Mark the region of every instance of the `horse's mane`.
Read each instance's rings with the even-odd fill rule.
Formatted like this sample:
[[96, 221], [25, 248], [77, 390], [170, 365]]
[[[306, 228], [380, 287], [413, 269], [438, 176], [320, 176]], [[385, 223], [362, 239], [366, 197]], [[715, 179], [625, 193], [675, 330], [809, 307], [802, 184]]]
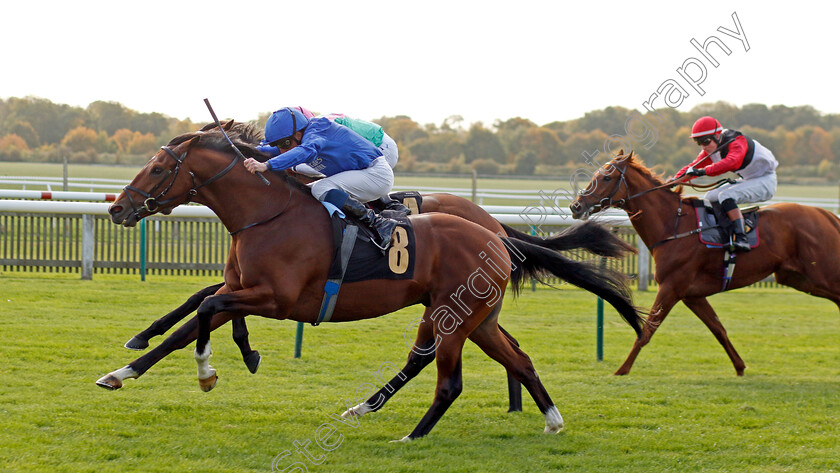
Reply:
[[[263, 130], [253, 122], [224, 122], [223, 127], [230, 125], [226, 132], [228, 137], [246, 158], [253, 158], [261, 162], [267, 161], [271, 157], [257, 149], [264, 137]], [[197, 136], [200, 138], [194, 146], [217, 151], [231, 153], [230, 144], [221, 132], [214, 121], [202, 127], [199, 131], [187, 133], [177, 136], [170, 141], [167, 146], [174, 147]], [[311, 196], [311, 191], [306, 185], [282, 172], [273, 174], [285, 180], [288, 185], [299, 190], [307, 195]]]
[[[649, 168], [644, 164], [643, 160], [631, 152], [630, 155], [626, 158], [627, 162], [627, 166], [635, 169], [645, 178], [654, 183], [654, 187], [665, 184], [664, 173], [655, 174], [653, 170]], [[670, 191], [681, 196], [682, 196], [683, 186], [679, 185]]]
[[[252, 157], [264, 162], [268, 156], [256, 149], [264, 136], [262, 130], [254, 123], [233, 122], [225, 133], [247, 157]], [[169, 142], [167, 146], [176, 146], [197, 136], [200, 138], [197, 145], [203, 148], [219, 151], [229, 151], [230, 145], [215, 123], [211, 123], [202, 127], [199, 131], [186, 133], [175, 137]], [[227, 126], [229, 121], [222, 125]]]

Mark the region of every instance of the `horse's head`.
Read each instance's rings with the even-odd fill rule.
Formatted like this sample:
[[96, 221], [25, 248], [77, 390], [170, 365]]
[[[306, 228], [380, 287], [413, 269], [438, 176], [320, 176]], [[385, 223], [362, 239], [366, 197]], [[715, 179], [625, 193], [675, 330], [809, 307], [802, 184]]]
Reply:
[[629, 163], [633, 158], [633, 152], [626, 155], [621, 151], [618, 156], [599, 168], [593, 175], [587, 187], [579, 192], [577, 197], [570, 205], [573, 218], [586, 220], [590, 214], [596, 213], [611, 207], [623, 208], [626, 203], [629, 193], [625, 176]]
[[185, 163], [191, 147], [201, 138], [196, 134], [175, 143], [177, 139], [160, 149], [145, 165], [109, 208], [109, 213], [113, 222], [132, 228], [140, 219], [159, 212], [167, 214], [175, 207], [190, 200], [194, 196], [195, 177]]

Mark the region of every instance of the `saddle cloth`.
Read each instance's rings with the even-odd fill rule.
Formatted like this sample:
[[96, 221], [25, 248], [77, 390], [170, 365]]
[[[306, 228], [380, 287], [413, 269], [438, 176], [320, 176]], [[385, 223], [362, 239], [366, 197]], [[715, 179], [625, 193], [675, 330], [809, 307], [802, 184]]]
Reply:
[[[364, 225], [359, 225], [359, 230], [343, 279], [346, 283], [377, 279], [395, 279], [400, 280], [413, 278], [416, 245], [413, 227], [408, 218], [400, 217], [392, 235], [392, 243], [384, 255], [381, 250], [372, 243], [370, 231]], [[357, 224], [341, 218], [337, 214], [333, 214], [332, 219], [334, 249], [333, 260], [327, 279], [341, 278], [341, 257], [340, 253], [344, 228], [349, 225]]]
[[402, 191], [400, 192], [394, 192], [389, 195], [391, 199], [399, 202], [408, 207], [413, 215], [420, 214], [423, 199], [421, 194], [416, 191]]
[[[719, 224], [712, 208], [706, 206], [702, 200], [698, 199], [693, 202], [696, 211], [698, 228], [700, 229], [699, 235], [700, 241], [710, 248], [721, 248], [729, 245], [729, 235]], [[751, 248], [757, 247], [759, 243], [758, 220], [758, 207], [755, 206], [742, 209], [748, 242]]]

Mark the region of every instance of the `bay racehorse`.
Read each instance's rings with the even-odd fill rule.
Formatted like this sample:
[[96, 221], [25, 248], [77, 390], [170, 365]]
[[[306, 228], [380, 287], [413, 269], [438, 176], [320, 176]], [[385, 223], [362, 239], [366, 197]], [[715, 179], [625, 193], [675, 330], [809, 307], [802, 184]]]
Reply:
[[[621, 208], [629, 214], [632, 225], [652, 254], [655, 262], [655, 279], [659, 287], [641, 336], [637, 338], [626, 360], [614, 374], [621, 375], [628, 374], [641, 349], [645, 346], [676, 303], [682, 301], [710, 330], [729, 355], [738, 376], [744, 375], [745, 364], [731, 343], [726, 330], [706, 298], [723, 290], [724, 262], [724, 249], [706, 247], [696, 235], [698, 226], [693, 204], [694, 197], [683, 197], [681, 187], [670, 189], [679, 182], [664, 182], [631, 153], [614, 158], [595, 173], [590, 182], [571, 205], [573, 217], [585, 219], [592, 214], [610, 207]], [[814, 296], [826, 298], [840, 306], [840, 219], [824, 209], [790, 203], [779, 203], [760, 208], [758, 222], [759, 245], [751, 251], [738, 254], [735, 270], [728, 288], [733, 289], [750, 285], [774, 273], [777, 282]]]
[[[623, 256], [627, 252], [635, 252], [635, 248], [617, 237], [594, 221], [572, 226], [562, 232], [543, 238], [525, 233], [501, 223], [479, 206], [467, 199], [447, 193], [423, 194], [419, 213], [440, 212], [455, 215], [478, 224], [497, 234], [525, 241], [555, 251], [584, 250], [598, 256], [614, 258]], [[134, 336], [124, 346], [133, 350], [143, 350], [148, 348], [150, 339], [164, 334], [185, 317], [195, 311], [205, 298], [216, 293], [225, 283], [221, 282], [201, 289], [191, 296], [182, 304], [162, 317], [156, 320], [148, 327]], [[243, 360], [251, 373], [256, 373], [261, 360], [259, 352], [250, 347], [247, 326], [244, 318], [232, 320], [234, 341], [240, 349]]]
[[[604, 257], [621, 257], [628, 251], [636, 252], [635, 248], [617, 237], [611, 232], [594, 222], [585, 222], [546, 238], [527, 234], [499, 222], [481, 207], [467, 199], [447, 193], [423, 194], [418, 213], [440, 212], [458, 216], [478, 224], [497, 234], [526, 241], [555, 251], [582, 250]], [[153, 322], [150, 326], [133, 337], [125, 344], [126, 348], [137, 350], [147, 349], [151, 338], [164, 334], [178, 322], [194, 311], [206, 297], [214, 294], [223, 286], [223, 282], [202, 289], [187, 299], [185, 303]], [[403, 386], [407, 380], [404, 373], [417, 373], [434, 359], [433, 352], [429, 354], [416, 349], [424, 356], [410, 357], [409, 363], [381, 392], [377, 393], [366, 402], [357, 406], [356, 412], [362, 414], [380, 409], [396, 392], [395, 386]], [[258, 351], [251, 348], [245, 318], [237, 318], [232, 321], [233, 339], [239, 348], [244, 362], [252, 374], [256, 372], [262, 359]], [[246, 123], [235, 123], [231, 119], [222, 126], [231, 137], [255, 145], [262, 139], [261, 131]], [[508, 374], [510, 411], [521, 411], [521, 390], [519, 384]], [[306, 184], [315, 180], [295, 173], [287, 173]], [[215, 125], [204, 126], [201, 131], [212, 132]], [[422, 335], [431, 336], [426, 327], [421, 327]], [[405, 202], [409, 207], [415, 204], [413, 198]], [[640, 336], [641, 326], [633, 325]], [[513, 343], [518, 345], [517, 341], [511, 336]]]
[[[249, 173], [218, 133], [195, 132], [177, 137], [155, 154], [109, 208], [113, 222], [131, 227], [144, 217], [160, 212], [165, 213], [188, 201], [200, 202], [213, 210], [232, 235], [231, 249], [224, 273], [225, 285], [199, 305], [196, 316], [156, 347], [133, 362], [100, 378], [96, 384], [112, 389], [121, 388], [123, 379], [139, 377], [160, 359], [196, 340], [195, 356], [201, 389], [208, 391], [217, 384], [217, 373], [209, 364], [211, 331], [228, 321], [251, 314], [310, 323], [317, 320], [333, 251], [328, 213], [306, 187], [279, 173], [267, 173], [268, 187]], [[562, 278], [578, 278], [585, 287], [605, 293], [608, 302], [629, 307], [623, 314], [632, 325], [641, 321], [630, 301], [628, 288], [598, 271], [598, 267], [571, 260], [555, 252], [518, 240], [503, 238], [478, 225], [455, 216], [437, 213], [410, 217], [415, 238], [414, 271], [411, 279], [364, 281], [343, 284], [331, 321], [340, 322], [377, 317], [416, 303], [425, 304], [424, 323], [432, 328], [438, 374], [433, 405], [405, 440], [426, 436], [461, 392], [461, 351], [468, 337], [526, 387], [546, 419], [546, 433], [562, 430], [563, 420], [526, 355], [500, 329], [497, 322], [500, 301], [510, 281], [515, 292], [525, 277], [549, 273]], [[252, 145], [239, 141], [236, 145], [244, 155], [264, 158]]]
[[[633, 247], [617, 237], [611, 232], [593, 221], [575, 225], [561, 232], [545, 238], [527, 234], [499, 222], [482, 208], [469, 200], [452, 194], [436, 193], [423, 195], [419, 213], [441, 212], [467, 219], [501, 235], [529, 242], [555, 251], [584, 250], [596, 255], [606, 257], [620, 257], [628, 251], [637, 251]], [[142, 350], [148, 348], [150, 338], [164, 334], [178, 322], [197, 309], [204, 299], [216, 293], [223, 286], [223, 282], [202, 289], [191, 296], [183, 304], [155, 321], [147, 328], [131, 338], [124, 346], [129, 349]], [[389, 383], [363, 403], [356, 406], [350, 412], [360, 415], [379, 410], [403, 386], [434, 359], [434, 346], [429, 346], [429, 352], [416, 349], [404, 368]], [[258, 351], [251, 348], [245, 318], [232, 319], [233, 339], [239, 348], [244, 362], [252, 374], [256, 372], [262, 359]], [[508, 374], [510, 404], [509, 411], [521, 411], [521, 390], [518, 383]], [[428, 343], [432, 335], [428, 326], [420, 326], [422, 343]], [[641, 326], [636, 325], [637, 335], [641, 334]], [[515, 338], [509, 336], [513, 343], [519, 345]]]

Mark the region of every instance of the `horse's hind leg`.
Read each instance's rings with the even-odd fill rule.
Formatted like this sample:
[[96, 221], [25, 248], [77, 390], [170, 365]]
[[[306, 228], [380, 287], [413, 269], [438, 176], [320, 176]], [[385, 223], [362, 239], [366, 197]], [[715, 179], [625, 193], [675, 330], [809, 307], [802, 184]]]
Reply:
[[[510, 372], [507, 372], [509, 400], [509, 408], [508, 412], [522, 412], [522, 404], [521, 383], [512, 376]], [[519, 347], [518, 341], [499, 325], [499, 329], [502, 333], [514, 346]]]
[[686, 305], [691, 310], [698, 316], [709, 329], [723, 347], [731, 360], [738, 376], [743, 376], [746, 367], [744, 362], [739, 355], [729, 340], [727, 333], [714, 310], [704, 296], [697, 298], [687, 298], [683, 300]]
[[[424, 316], [419, 326], [416, 339], [409, 354], [406, 364], [391, 380], [364, 402], [347, 409], [341, 416], [347, 418], [353, 416], [362, 416], [368, 413], [378, 411], [399, 390], [415, 377], [429, 364], [435, 359], [435, 341], [432, 323]], [[427, 309], [425, 313], [430, 315], [431, 311]]]
[[[438, 372], [435, 395], [432, 405], [412, 432], [401, 441], [406, 441], [419, 438], [428, 434], [462, 391], [462, 350], [465, 341], [462, 334], [465, 330], [458, 330], [438, 338], [436, 329], [436, 339], [441, 341], [436, 348], [436, 361]], [[473, 316], [479, 317], [478, 313]]]
[[225, 283], [220, 283], [215, 285], [207, 287], [197, 292], [181, 305], [164, 316], [154, 322], [146, 329], [136, 335], [125, 344], [125, 348], [136, 350], [143, 350], [148, 348], [150, 339], [156, 336], [162, 335], [172, 328], [176, 323], [180, 321], [196, 309], [205, 298], [216, 293]]
[[[361, 416], [380, 410], [398, 391], [415, 377], [435, 359], [435, 341], [432, 325], [425, 316], [419, 326], [417, 336], [410, 352], [405, 366], [387, 383], [364, 402], [349, 408], [343, 413], [341, 417]], [[521, 393], [521, 384], [508, 373], [509, 402], [509, 412], [517, 412], [522, 410]], [[499, 328], [514, 345], [518, 346], [518, 342], [500, 326]], [[432, 314], [427, 308], [427, 315]]]
[[563, 419], [539, 378], [529, 357], [511, 341], [511, 337], [504, 335], [494, 318], [485, 321], [471, 333], [469, 338], [475, 343], [489, 356], [504, 366], [507, 371], [516, 379], [524, 385], [545, 417], [545, 433], [556, 433], [563, 429]]

